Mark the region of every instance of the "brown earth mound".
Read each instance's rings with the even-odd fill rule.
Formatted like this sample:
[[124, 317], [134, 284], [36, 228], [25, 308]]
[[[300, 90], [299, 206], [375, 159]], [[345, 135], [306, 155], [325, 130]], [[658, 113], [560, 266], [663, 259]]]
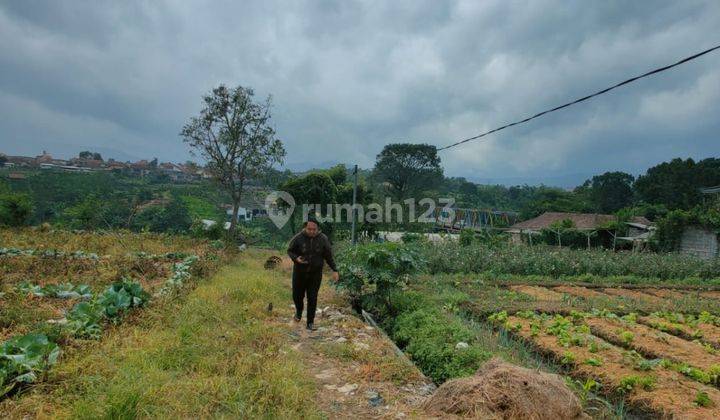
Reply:
[[431, 413], [443, 415], [447, 414], [486, 419], [532, 419], [536, 420], [577, 419], [589, 418], [583, 413], [580, 401], [565, 384], [562, 378], [557, 375], [541, 372], [513, 365], [496, 358], [489, 361], [472, 376], [449, 381], [440, 386], [430, 398], [424, 403], [423, 408]]

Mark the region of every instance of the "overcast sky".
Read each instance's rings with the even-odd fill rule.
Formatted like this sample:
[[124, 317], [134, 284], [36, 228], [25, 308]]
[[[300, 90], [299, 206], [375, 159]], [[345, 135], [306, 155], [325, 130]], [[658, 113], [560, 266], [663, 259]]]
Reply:
[[[395, 142], [423, 142], [442, 146], [542, 110], [720, 43], [720, 1], [439, 1], [97, 1], [6, 1], [0, 1], [0, 153], [34, 155], [44, 149], [63, 158], [89, 148], [120, 159], [157, 157], [161, 160], [183, 161], [190, 157], [178, 134], [184, 122], [200, 110], [202, 95], [218, 84], [253, 86], [259, 98], [274, 95], [274, 125], [288, 152], [287, 167], [305, 168], [339, 162], [370, 167], [384, 144]], [[720, 157], [720, 51], [685, 65], [560, 112], [441, 153], [446, 175], [483, 180], [528, 180], [567, 176], [576, 178], [613, 169], [637, 173], [658, 162], [675, 157]]]

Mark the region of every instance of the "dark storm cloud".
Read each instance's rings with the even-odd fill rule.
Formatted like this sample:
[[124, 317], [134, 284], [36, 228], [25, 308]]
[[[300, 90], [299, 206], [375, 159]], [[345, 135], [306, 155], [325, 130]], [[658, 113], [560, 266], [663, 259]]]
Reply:
[[[201, 95], [219, 83], [251, 85], [259, 96], [274, 95], [274, 123], [289, 152], [288, 164], [302, 168], [334, 161], [370, 166], [384, 144], [400, 140], [444, 145], [538, 111], [711, 46], [720, 23], [720, 3], [713, 1], [664, 2], [454, 1], [367, 1], [243, 2], [209, 1], [189, 2], [40, 1], [2, 2], [0, 15], [0, 151], [32, 154], [44, 149], [63, 155], [93, 146], [131, 156], [183, 160], [189, 155], [177, 135], [183, 123], [199, 110]], [[714, 54], [587, 103], [442, 153], [446, 174], [474, 178], [542, 177], [620, 169], [635, 173], [657, 162], [678, 156], [701, 158], [720, 154], [720, 54]]]

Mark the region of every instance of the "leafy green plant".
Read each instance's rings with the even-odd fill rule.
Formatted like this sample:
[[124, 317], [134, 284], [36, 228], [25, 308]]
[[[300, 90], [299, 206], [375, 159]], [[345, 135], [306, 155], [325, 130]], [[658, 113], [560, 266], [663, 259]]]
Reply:
[[504, 325], [508, 318], [508, 314], [507, 311], [501, 311], [491, 314], [488, 318], [488, 320], [492, 323], [498, 325]]
[[47, 297], [67, 299], [77, 298], [84, 299], [88, 299], [92, 297], [92, 291], [88, 285], [74, 285], [70, 283], [56, 284], [50, 284], [43, 286], [32, 284], [28, 282], [22, 282], [17, 285], [16, 290], [22, 293], [26, 293], [41, 297]]
[[588, 365], [597, 367], [602, 366], [603, 363], [601, 359], [597, 358], [587, 358], [584, 363]]
[[409, 274], [419, 271], [422, 267], [422, 262], [418, 257], [415, 251], [408, 245], [386, 242], [361, 245], [349, 248], [338, 256], [339, 262], [340, 280], [338, 286], [349, 291], [353, 297], [358, 298], [366, 294], [374, 294], [385, 299], [392, 292], [406, 283]]
[[619, 337], [622, 342], [626, 345], [628, 345], [632, 343], [634, 339], [634, 334], [631, 332], [626, 330], [621, 332], [620, 331]]
[[641, 359], [635, 364], [635, 368], [642, 371], [650, 371], [656, 368], [662, 361], [662, 359], [650, 359], [652, 360], [645, 359]]
[[651, 376], [628, 375], [620, 379], [619, 388], [621, 392], [630, 392], [637, 387], [641, 388], [648, 391], [654, 389], [656, 383], [656, 379]]
[[75, 336], [98, 339], [101, 333], [103, 321], [108, 320], [115, 323], [123, 313], [133, 308], [141, 307], [148, 302], [150, 296], [139, 283], [125, 279], [114, 283], [92, 301], [78, 303], [67, 313], [67, 327]]
[[37, 375], [56, 363], [61, 351], [55, 343], [50, 342], [46, 336], [41, 334], [29, 334], [12, 338], [0, 345], [0, 397], [5, 395], [23, 383], [31, 383], [37, 380]]
[[[474, 345], [474, 334], [459, 321], [448, 318], [437, 310], [423, 308], [401, 314], [393, 325], [392, 336], [396, 341], [410, 356], [415, 363], [431, 378], [438, 383], [454, 377], [469, 375], [476, 371], [481, 364], [492, 355]], [[467, 348], [455, 348], [458, 342], [470, 343]]]
[[459, 237], [459, 241], [460, 245], [464, 246], [468, 246], [473, 244], [474, 241], [475, 243], [475, 233], [473, 229], [471, 229], [465, 228], [460, 231]]
[[693, 402], [697, 405], [701, 407], [712, 407], [714, 404], [707, 393], [708, 392], [700, 391], [696, 394], [696, 396]]
[[575, 354], [570, 351], [565, 351], [560, 361], [562, 364], [567, 365], [573, 364], [575, 362], [576, 358]]

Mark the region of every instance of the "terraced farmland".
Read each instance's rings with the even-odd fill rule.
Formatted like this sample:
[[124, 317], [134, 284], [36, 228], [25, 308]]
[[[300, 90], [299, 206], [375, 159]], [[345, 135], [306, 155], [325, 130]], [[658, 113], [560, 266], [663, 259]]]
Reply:
[[[499, 296], [511, 296], [511, 301], [504, 301], [509, 308], [489, 314], [474, 314], [478, 318], [485, 318], [497, 327], [563, 367], [569, 375], [582, 382], [588, 390], [593, 390], [615, 400], [623, 400], [636, 411], [655, 416], [679, 418], [720, 418], [720, 319], [717, 315], [720, 303], [702, 290], [646, 288], [605, 288], [601, 287], [513, 285], [492, 291]], [[678, 311], [685, 302], [693, 302], [692, 313]], [[469, 310], [484, 308], [479, 304], [469, 303]], [[617, 313], [606, 308], [620, 309]]]

